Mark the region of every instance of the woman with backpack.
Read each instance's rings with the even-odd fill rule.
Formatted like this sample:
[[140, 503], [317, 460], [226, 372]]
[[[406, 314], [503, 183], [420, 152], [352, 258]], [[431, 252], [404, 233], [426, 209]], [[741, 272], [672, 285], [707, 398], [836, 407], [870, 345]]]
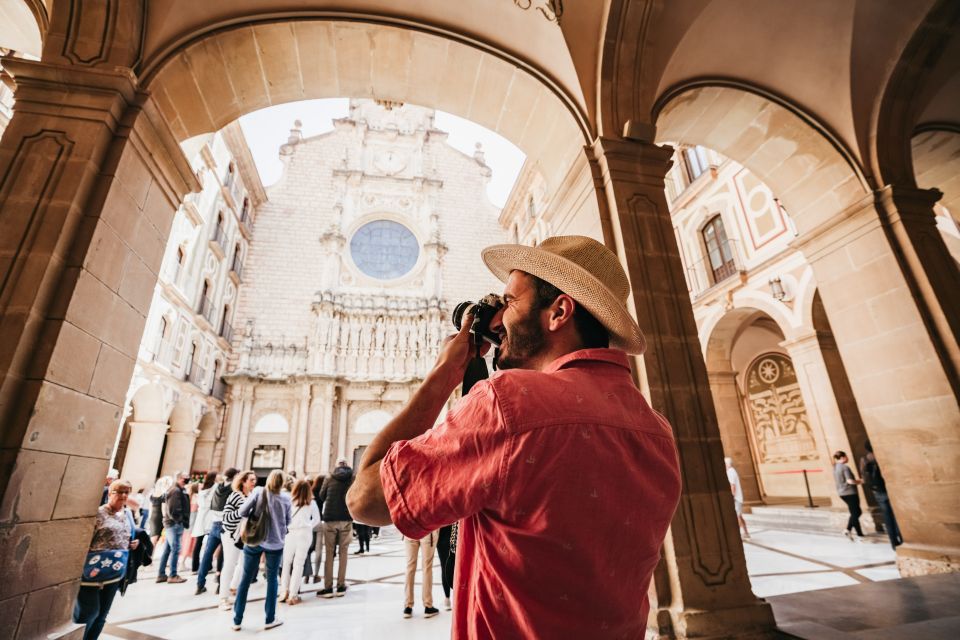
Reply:
[[278, 591], [278, 569], [282, 559], [284, 543], [290, 522], [292, 509], [289, 496], [281, 493], [284, 481], [284, 473], [276, 468], [268, 476], [265, 487], [256, 487], [240, 509], [240, 516], [247, 519], [241, 523], [240, 533], [243, 544], [243, 572], [237, 590], [232, 628], [240, 631], [250, 584], [257, 573], [261, 557], [266, 555], [266, 568], [265, 631], [279, 626], [284, 622], [275, 616]]
[[298, 480], [293, 487], [292, 492], [293, 513], [284, 545], [280, 601], [294, 606], [302, 601], [299, 595], [303, 574], [303, 567], [311, 545], [314, 529], [320, 522], [320, 513], [312, 494], [310, 483], [306, 480]]

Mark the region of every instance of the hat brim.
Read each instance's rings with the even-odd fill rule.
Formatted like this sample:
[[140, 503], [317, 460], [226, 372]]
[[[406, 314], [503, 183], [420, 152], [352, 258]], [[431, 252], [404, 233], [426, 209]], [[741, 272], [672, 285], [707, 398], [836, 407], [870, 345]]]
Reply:
[[586, 308], [610, 332], [610, 346], [638, 356], [646, 350], [646, 340], [640, 328], [621, 302], [606, 285], [581, 266], [561, 256], [539, 248], [512, 244], [490, 246], [482, 251], [482, 259], [494, 276], [503, 282], [507, 281], [512, 270], [519, 270], [533, 275], [554, 285]]

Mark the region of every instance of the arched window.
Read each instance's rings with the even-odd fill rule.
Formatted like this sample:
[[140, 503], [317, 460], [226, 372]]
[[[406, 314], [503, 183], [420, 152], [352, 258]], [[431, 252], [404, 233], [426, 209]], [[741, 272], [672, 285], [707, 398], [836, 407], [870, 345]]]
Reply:
[[225, 304], [223, 308], [223, 314], [219, 330], [219, 335], [227, 340], [227, 342], [232, 342], [232, 327], [229, 320], [230, 310], [230, 304]]
[[683, 159], [689, 181], [693, 182], [708, 169], [709, 163], [707, 158], [706, 149], [698, 145], [699, 146], [687, 147], [683, 149]]
[[166, 353], [170, 331], [169, 323], [165, 317], [161, 316], [160, 321], [157, 343], [154, 350], [154, 360], [159, 360], [162, 353]]
[[235, 165], [232, 161], [228, 166], [227, 172], [224, 183], [227, 188], [231, 187], [233, 185], [235, 178], [235, 174], [236, 170]]
[[200, 312], [207, 320], [212, 322], [213, 312], [213, 303], [211, 297], [211, 284], [209, 279], [205, 279], [202, 286], [200, 300]]
[[175, 282], [179, 277], [184, 267], [186, 259], [186, 253], [185, 249], [182, 245], [177, 248], [176, 263], [174, 268], [173, 281]]
[[706, 223], [701, 232], [707, 254], [707, 259], [713, 278], [713, 282], [717, 283], [733, 275], [736, 271], [732, 250], [720, 214], [717, 214]]
[[240, 219], [241, 223], [247, 224], [248, 219], [249, 215], [250, 201], [246, 196], [243, 200]]
[[221, 248], [226, 247], [226, 235], [224, 223], [224, 216], [221, 210], [218, 214], [213, 238], [215, 242], [219, 244]]
[[242, 263], [241, 244], [238, 242], [235, 247], [232, 260], [231, 269], [236, 274], [238, 278], [242, 276]]
[[184, 372], [186, 373], [186, 378], [191, 381], [195, 381], [196, 377], [196, 360], [198, 349], [198, 345], [196, 341], [192, 342], [184, 368]]

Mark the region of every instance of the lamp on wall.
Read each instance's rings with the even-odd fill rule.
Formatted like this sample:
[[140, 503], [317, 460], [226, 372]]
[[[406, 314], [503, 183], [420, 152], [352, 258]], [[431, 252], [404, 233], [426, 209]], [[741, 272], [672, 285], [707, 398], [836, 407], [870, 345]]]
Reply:
[[784, 288], [780, 276], [769, 279], [769, 283], [772, 296], [779, 301], [783, 301], [786, 296], [786, 292]]

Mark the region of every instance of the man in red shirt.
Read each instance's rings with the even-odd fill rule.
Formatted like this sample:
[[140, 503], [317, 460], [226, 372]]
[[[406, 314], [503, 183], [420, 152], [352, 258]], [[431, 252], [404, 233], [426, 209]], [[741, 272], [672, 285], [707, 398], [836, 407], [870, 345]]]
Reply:
[[378, 526], [393, 522], [402, 533], [413, 538], [460, 520], [455, 582], [453, 638], [644, 638], [648, 608], [647, 589], [680, 494], [680, 475], [672, 430], [663, 416], [652, 410], [633, 383], [626, 353], [643, 353], [646, 341], [625, 307], [630, 285], [615, 255], [590, 237], [551, 237], [536, 248], [513, 245], [497, 245], [482, 252], [485, 263], [506, 285], [502, 307], [489, 326], [501, 336], [500, 371], [478, 384], [434, 427], [445, 402], [462, 380], [468, 361], [476, 355], [468, 321], [447, 341], [433, 370], [399, 414], [381, 431], [367, 449], [347, 502], [354, 519]]

